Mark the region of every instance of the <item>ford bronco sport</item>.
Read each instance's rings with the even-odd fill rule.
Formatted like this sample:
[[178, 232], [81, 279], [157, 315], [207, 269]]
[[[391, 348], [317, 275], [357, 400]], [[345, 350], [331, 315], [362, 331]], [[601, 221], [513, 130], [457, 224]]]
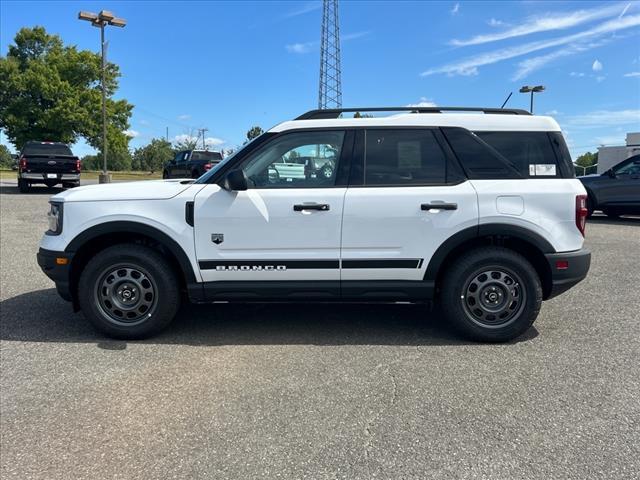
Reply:
[[[583, 248], [587, 199], [584, 187], [576, 177], [559, 125], [550, 117], [532, 115], [517, 109], [391, 108], [315, 110], [276, 126], [195, 180], [165, 180], [80, 187], [54, 196], [50, 199], [49, 228], [42, 240], [37, 260], [46, 274], [55, 281], [58, 292], [102, 332], [117, 338], [142, 338], [157, 333], [172, 321], [183, 297], [197, 303], [261, 301], [437, 302], [447, 319], [466, 337], [483, 341], [505, 341], [519, 336], [534, 323], [543, 302], [565, 291], [587, 276], [591, 254]], [[294, 158], [318, 158], [316, 164], [332, 166], [330, 174], [318, 174], [310, 168], [299, 175], [274, 175], [280, 165]], [[388, 116], [369, 118], [340, 118], [344, 112], [380, 111]]]

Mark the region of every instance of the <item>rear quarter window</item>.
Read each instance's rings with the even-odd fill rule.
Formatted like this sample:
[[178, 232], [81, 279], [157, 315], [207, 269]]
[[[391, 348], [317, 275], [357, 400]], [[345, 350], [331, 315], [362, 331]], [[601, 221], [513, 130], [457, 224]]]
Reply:
[[560, 132], [553, 132], [561, 137], [555, 140], [558, 144], [555, 149], [553, 143], [554, 139], [549, 132], [505, 131], [477, 131], [476, 134], [485, 142], [492, 147], [513, 164], [524, 178], [553, 178], [566, 176], [566, 165], [559, 164], [557, 154], [563, 146], [566, 151], [566, 146]]

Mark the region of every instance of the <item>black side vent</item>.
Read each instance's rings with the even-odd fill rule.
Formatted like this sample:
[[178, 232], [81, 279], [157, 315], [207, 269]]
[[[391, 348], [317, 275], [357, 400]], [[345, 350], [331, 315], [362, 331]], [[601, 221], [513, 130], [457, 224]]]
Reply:
[[193, 227], [194, 225], [194, 202], [192, 201], [187, 201], [185, 205], [185, 220], [187, 224]]

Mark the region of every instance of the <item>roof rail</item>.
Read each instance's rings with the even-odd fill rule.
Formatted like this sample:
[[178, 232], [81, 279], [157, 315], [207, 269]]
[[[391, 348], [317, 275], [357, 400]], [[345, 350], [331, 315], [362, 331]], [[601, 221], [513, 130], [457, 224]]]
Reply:
[[488, 114], [532, 115], [528, 111], [520, 109], [486, 108], [480, 107], [421, 107], [405, 106], [403, 107], [382, 107], [348, 108], [326, 109], [319, 109], [311, 110], [299, 116], [294, 120], [329, 119], [337, 119], [342, 113], [349, 112], [381, 112], [406, 111], [412, 113], [432, 113], [455, 112], [482, 112]]

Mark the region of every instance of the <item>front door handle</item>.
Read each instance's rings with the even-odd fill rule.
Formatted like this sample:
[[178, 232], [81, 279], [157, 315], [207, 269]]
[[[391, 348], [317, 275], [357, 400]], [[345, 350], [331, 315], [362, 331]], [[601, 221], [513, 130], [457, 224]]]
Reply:
[[434, 203], [429, 203], [421, 204], [421, 210], [426, 211], [433, 209], [446, 210], [457, 210], [458, 206], [457, 203], [446, 203], [442, 202], [440, 203], [436, 202]]
[[327, 211], [331, 209], [329, 204], [307, 203], [303, 204], [296, 204], [293, 206], [293, 210], [299, 212], [309, 210]]

